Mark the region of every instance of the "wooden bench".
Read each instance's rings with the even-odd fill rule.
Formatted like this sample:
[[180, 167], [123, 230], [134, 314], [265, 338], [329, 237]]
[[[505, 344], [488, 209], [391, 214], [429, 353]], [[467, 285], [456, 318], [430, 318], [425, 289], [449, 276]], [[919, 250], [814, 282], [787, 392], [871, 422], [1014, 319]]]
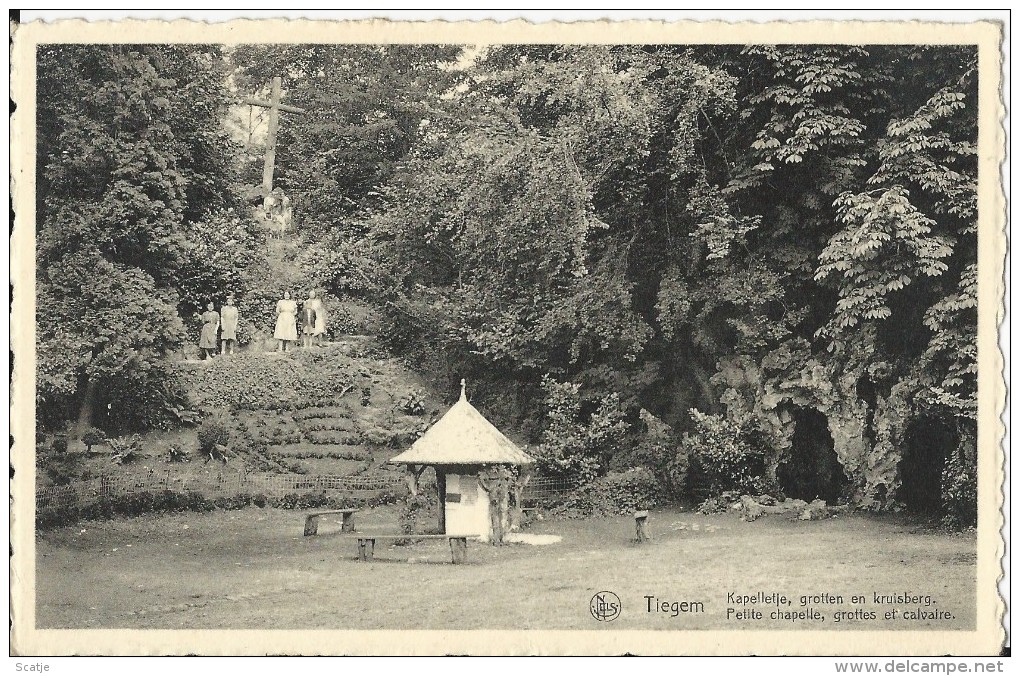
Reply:
[[362, 561], [368, 561], [374, 558], [375, 541], [380, 540], [396, 540], [442, 539], [449, 540], [453, 564], [460, 564], [466, 562], [467, 539], [479, 536], [455, 535], [443, 535], [373, 534], [359, 534], [351, 537], [358, 540], [358, 558]]
[[359, 510], [355, 509], [341, 509], [339, 510], [330, 510], [311, 513], [306, 516], [304, 528], [304, 536], [311, 536], [317, 534], [318, 524], [319, 517], [332, 514], [341, 514], [341, 532], [354, 532], [354, 522], [353, 515]]

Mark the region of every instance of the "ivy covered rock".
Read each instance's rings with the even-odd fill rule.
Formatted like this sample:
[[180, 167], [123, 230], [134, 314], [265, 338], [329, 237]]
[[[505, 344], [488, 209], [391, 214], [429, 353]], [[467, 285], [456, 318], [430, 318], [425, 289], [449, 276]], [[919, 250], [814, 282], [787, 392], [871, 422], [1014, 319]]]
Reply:
[[806, 508], [801, 511], [798, 518], [801, 520], [821, 520], [829, 517], [829, 510], [825, 500], [815, 500], [808, 504]]
[[761, 504], [751, 496], [743, 495], [740, 500], [740, 504], [741, 520], [749, 522], [755, 521], [766, 513]]

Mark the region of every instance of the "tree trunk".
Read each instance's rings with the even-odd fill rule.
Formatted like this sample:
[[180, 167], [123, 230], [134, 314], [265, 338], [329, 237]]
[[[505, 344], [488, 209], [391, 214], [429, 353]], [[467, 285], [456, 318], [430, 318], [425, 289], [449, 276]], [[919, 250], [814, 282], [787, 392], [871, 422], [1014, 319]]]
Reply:
[[532, 476], [532, 471], [528, 468], [522, 467], [517, 478], [512, 484], [512, 492], [513, 502], [510, 509], [509, 522], [509, 531], [519, 531], [522, 518], [522, 495], [525, 488]]
[[478, 480], [483, 489], [488, 493], [490, 522], [492, 534], [491, 544], [502, 544], [509, 527], [509, 492], [513, 479], [509, 470], [501, 466], [479, 472]]
[[98, 390], [96, 382], [90, 379], [85, 386], [85, 390], [74, 431], [74, 437], [79, 440], [92, 425], [96, 395]]
[[710, 375], [702, 365], [697, 360], [698, 355], [693, 354], [693, 350], [688, 350], [688, 360], [685, 365], [699, 389], [701, 400], [699, 408], [709, 412], [713, 412], [718, 408], [717, 401], [717, 397], [711, 384]]
[[424, 470], [425, 466], [422, 466], [420, 469], [416, 470], [414, 465], [407, 465], [406, 470], [405, 479], [406, 479], [409, 491], [412, 496], [416, 496], [418, 493], [418, 479]]
[[494, 544], [503, 544], [508, 526], [508, 491], [502, 482], [494, 482], [497, 484], [495, 493], [490, 493], [490, 515], [492, 530], [492, 535], [491, 542]]

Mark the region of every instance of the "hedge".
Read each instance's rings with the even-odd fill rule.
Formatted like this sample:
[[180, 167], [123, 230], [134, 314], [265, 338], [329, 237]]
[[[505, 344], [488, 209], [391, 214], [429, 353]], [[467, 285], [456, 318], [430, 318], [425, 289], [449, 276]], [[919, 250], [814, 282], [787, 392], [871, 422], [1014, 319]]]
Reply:
[[160, 491], [145, 491], [113, 496], [102, 496], [96, 501], [87, 505], [55, 507], [43, 504], [36, 508], [36, 526], [38, 530], [46, 530], [69, 525], [82, 520], [106, 520], [118, 516], [138, 516], [149, 513], [188, 512], [206, 512], [218, 509], [235, 510], [252, 506], [262, 508], [266, 507], [286, 509], [374, 507], [398, 502], [404, 496], [400, 493], [384, 489], [371, 497], [340, 496], [321, 493], [289, 493], [279, 497], [245, 493], [212, 499], [205, 498], [201, 493], [194, 491], [183, 492], [164, 490]]

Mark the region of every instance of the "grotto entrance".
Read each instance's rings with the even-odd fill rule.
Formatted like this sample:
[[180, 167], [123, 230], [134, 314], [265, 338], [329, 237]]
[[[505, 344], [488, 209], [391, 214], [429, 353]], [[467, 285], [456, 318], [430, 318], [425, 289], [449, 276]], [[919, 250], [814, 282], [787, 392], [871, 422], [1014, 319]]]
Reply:
[[947, 457], [958, 441], [956, 430], [938, 417], [926, 416], [914, 419], [908, 426], [903, 438], [902, 457], [899, 464], [901, 486], [896, 497], [903, 502], [909, 511], [930, 514], [938, 513], [941, 507], [941, 474]]
[[832, 505], [843, 497], [849, 482], [836, 455], [826, 416], [815, 409], [797, 408], [792, 413], [796, 425], [792, 441], [792, 447], [789, 459], [779, 466], [777, 474], [781, 488], [788, 497], [810, 501], [819, 497]]

